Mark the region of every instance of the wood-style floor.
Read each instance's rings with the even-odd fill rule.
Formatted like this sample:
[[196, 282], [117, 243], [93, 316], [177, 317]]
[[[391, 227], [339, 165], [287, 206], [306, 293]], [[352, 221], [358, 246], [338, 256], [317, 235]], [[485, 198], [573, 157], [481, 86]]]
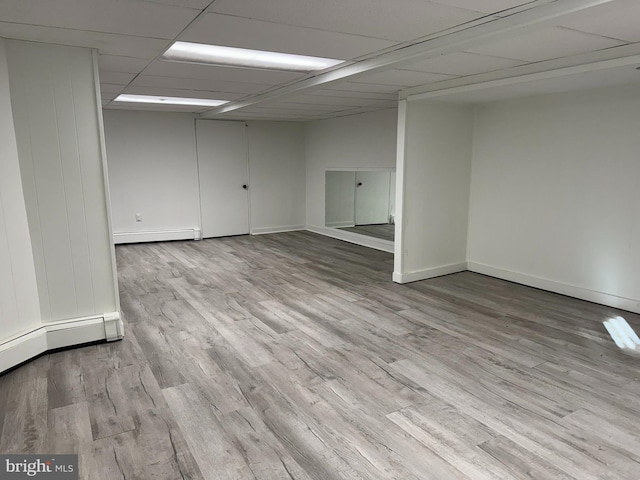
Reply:
[[[275, 235], [121, 246], [117, 249], [122, 305], [127, 324], [125, 340], [46, 355], [0, 378], [0, 453], [80, 453], [81, 479], [437, 479], [640, 479], [640, 360], [618, 352], [601, 323], [618, 311], [467, 272], [401, 286], [391, 283], [392, 255], [304, 232]], [[640, 316], [622, 313], [633, 327], [640, 330]]]

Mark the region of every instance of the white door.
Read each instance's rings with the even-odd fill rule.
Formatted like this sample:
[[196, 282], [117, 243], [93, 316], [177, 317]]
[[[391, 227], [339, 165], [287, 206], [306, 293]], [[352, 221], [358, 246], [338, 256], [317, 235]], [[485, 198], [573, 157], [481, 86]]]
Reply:
[[389, 207], [389, 200], [390, 172], [386, 171], [377, 172], [373, 171], [358, 171], [356, 174], [356, 186], [355, 215], [356, 225], [384, 224], [388, 223]]
[[241, 122], [202, 120], [196, 120], [196, 136], [203, 238], [245, 234], [249, 234], [248, 157], [248, 138], [245, 124]]

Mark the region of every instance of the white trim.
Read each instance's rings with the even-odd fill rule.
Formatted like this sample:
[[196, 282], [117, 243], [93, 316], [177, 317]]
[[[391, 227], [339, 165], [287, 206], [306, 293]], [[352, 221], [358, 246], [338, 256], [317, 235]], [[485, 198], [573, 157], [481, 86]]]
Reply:
[[462, 272], [467, 270], [467, 262], [458, 263], [440, 266], [417, 271], [403, 273], [397, 272], [393, 272], [393, 281], [397, 283], [408, 283], [432, 278], [450, 274]]
[[194, 116], [193, 121], [193, 143], [196, 166], [197, 191], [198, 199], [198, 205], [197, 203], [199, 226], [197, 227], [200, 231], [200, 236], [195, 240], [202, 240], [203, 217], [202, 214], [202, 190], [201, 186], [200, 165], [199, 157], [198, 153], [197, 130], [197, 120]]
[[351, 232], [347, 232], [339, 229], [335, 229], [324, 227], [320, 227], [307, 225], [305, 229], [311, 232], [363, 246], [390, 253], [394, 253], [394, 242], [376, 238]]
[[250, 234], [252, 227], [252, 180], [251, 176], [250, 153], [250, 139], [249, 137], [250, 133], [249, 129], [249, 125], [247, 121], [243, 121], [244, 127], [244, 135], [246, 143], [245, 157], [246, 169], [246, 176], [245, 185], [249, 188], [245, 188], [245, 190], [247, 201], [247, 231], [246, 233]]
[[114, 244], [134, 243], [179, 240], [202, 240], [202, 233], [201, 229], [196, 227], [191, 229], [154, 231], [140, 232], [121, 232], [113, 234], [113, 240]]
[[[92, 57], [94, 84], [93, 94], [96, 102], [99, 140], [101, 156], [101, 161], [106, 209], [108, 234], [113, 238], [113, 228], [111, 204], [111, 196], [107, 160], [106, 142], [104, 130], [104, 121], [103, 116], [99, 74], [98, 57], [98, 50], [92, 49], [91, 51]], [[117, 308], [120, 304], [120, 299], [115, 248], [112, 241], [110, 247], [111, 273], [114, 291], [114, 307]]]
[[342, 221], [340, 222], [332, 222], [326, 223], [325, 227], [334, 228], [346, 228], [355, 227], [355, 223], [352, 221]]
[[396, 185], [395, 216], [394, 221], [396, 225], [395, 234], [394, 259], [394, 271], [402, 272], [404, 268], [404, 258], [403, 254], [404, 244], [404, 216], [405, 205], [404, 198], [404, 193], [406, 169], [406, 146], [407, 100], [399, 100], [398, 105], [397, 135], [396, 158]]
[[468, 270], [532, 287], [604, 305], [637, 313], [640, 313], [640, 301], [590, 289], [560, 282], [514, 271], [503, 269], [480, 263], [474, 262], [468, 262]]
[[256, 235], [276, 233], [280, 233], [296, 231], [300, 231], [305, 229], [305, 225], [294, 225], [290, 226], [268, 227], [251, 228], [250, 235]]
[[110, 312], [101, 316], [80, 318], [48, 323], [30, 331], [10, 338], [0, 342], [0, 373], [39, 355], [47, 351], [92, 342], [104, 340], [111, 341], [120, 340], [123, 336], [123, 323], [118, 312]]

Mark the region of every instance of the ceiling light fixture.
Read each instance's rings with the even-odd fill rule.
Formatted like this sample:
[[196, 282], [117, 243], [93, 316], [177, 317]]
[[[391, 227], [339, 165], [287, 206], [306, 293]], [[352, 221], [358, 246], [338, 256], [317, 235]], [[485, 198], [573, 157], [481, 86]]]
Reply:
[[307, 72], [326, 69], [344, 62], [344, 60], [340, 60], [317, 57], [247, 49], [177, 41], [163, 54], [162, 59], [171, 61], [251, 68]]
[[193, 106], [219, 106], [228, 102], [227, 101], [208, 99], [160, 96], [140, 95], [125, 94], [121, 94], [113, 100], [119, 102], [147, 103], [152, 104], [182, 105]]

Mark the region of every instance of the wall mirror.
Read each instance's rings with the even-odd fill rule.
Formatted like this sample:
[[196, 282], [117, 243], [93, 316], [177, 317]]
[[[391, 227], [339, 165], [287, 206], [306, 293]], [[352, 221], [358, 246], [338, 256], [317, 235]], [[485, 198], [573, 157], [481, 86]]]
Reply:
[[325, 226], [385, 240], [394, 241], [395, 220], [395, 188], [396, 178], [395, 169], [382, 169], [327, 170], [325, 181]]

